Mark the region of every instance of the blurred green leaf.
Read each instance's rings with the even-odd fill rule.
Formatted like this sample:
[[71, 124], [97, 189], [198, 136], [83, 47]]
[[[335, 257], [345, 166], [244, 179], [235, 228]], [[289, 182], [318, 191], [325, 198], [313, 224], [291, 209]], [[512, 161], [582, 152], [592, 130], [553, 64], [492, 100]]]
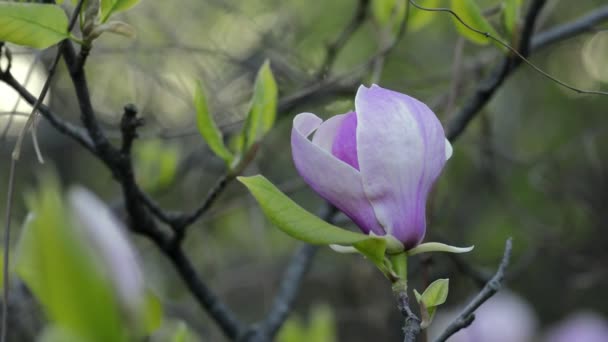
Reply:
[[266, 61], [259, 70], [255, 81], [254, 90], [251, 102], [251, 106], [244, 126], [242, 134], [244, 138], [242, 151], [248, 151], [251, 146], [260, 141], [263, 137], [272, 127], [276, 118], [278, 95], [277, 85], [268, 61]]
[[143, 318], [144, 322], [144, 329], [143, 334], [148, 335], [155, 331], [161, 326], [163, 319], [163, 312], [162, 305], [159, 299], [155, 294], [150, 291], [147, 291], [144, 306]]
[[211, 150], [218, 156], [224, 160], [228, 165], [232, 162], [233, 156], [224, 143], [222, 133], [216, 125], [210, 112], [208, 107], [207, 100], [202, 83], [198, 82], [195, 89], [194, 101], [197, 115], [197, 127], [201, 135], [208, 145]]
[[101, 19], [102, 17], [101, 23], [106, 22], [112, 14], [122, 11], [124, 11], [136, 5], [140, 0], [101, 0]]
[[336, 322], [334, 315], [330, 307], [326, 305], [314, 305], [309, 315], [308, 324], [304, 324], [300, 316], [294, 315], [287, 320], [278, 334], [277, 341], [282, 342], [302, 342], [315, 341], [330, 342], [337, 341]]
[[[422, 10], [415, 7], [410, 4], [409, 10], [407, 27], [410, 32], [414, 32], [422, 28], [431, 22], [432, 18], [437, 15], [437, 13]], [[430, 8], [435, 8], [439, 7], [440, 0], [417, 0], [416, 3], [423, 7]]]
[[173, 184], [178, 168], [180, 153], [176, 146], [161, 140], [149, 140], [141, 142], [134, 147], [134, 160], [136, 177], [141, 187], [148, 191], [157, 191], [165, 188]]
[[65, 13], [59, 6], [52, 4], [20, 3], [6, 2], [0, 2], [0, 41], [5, 41], [20, 45], [43, 49], [55, 44], [64, 39], [70, 37], [67, 30], [68, 24], [68, 19]]
[[336, 322], [333, 312], [328, 305], [315, 305], [310, 314], [308, 337], [308, 341], [321, 341], [328, 342], [337, 341]]
[[178, 324], [175, 332], [171, 338], [171, 342], [189, 342], [193, 341], [189, 330], [187, 326], [184, 322], [180, 321]]
[[[471, 27], [479, 31], [492, 35], [493, 37], [500, 38], [500, 37], [489, 22], [484, 17], [480, 8], [474, 0], [451, 0], [451, 8], [460, 18], [464, 22]], [[485, 37], [481, 34], [472, 30], [464, 25], [454, 17], [452, 17], [454, 23], [458, 31], [463, 37], [476, 44], [485, 45], [491, 42], [490, 38]], [[501, 50], [505, 48], [501, 46]]]
[[118, 304], [113, 294], [113, 287], [107, 278], [103, 276], [91, 252], [79, 239], [80, 235], [75, 231], [65, 210], [57, 181], [49, 176], [43, 180], [40, 191], [27, 197], [28, 206], [33, 213], [33, 217], [26, 224], [21, 234], [16, 261], [16, 272], [34, 294], [41, 304], [48, 317], [60, 327], [79, 337], [81, 341], [127, 341], [128, 337]]
[[267, 218], [281, 230], [287, 234], [299, 240], [316, 245], [328, 245], [335, 244], [343, 246], [352, 246], [366, 256], [384, 272], [388, 271], [385, 265], [385, 252], [387, 248], [387, 239], [349, 231], [330, 224], [307, 211], [291, 200], [263, 176], [258, 175], [250, 177], [238, 177], [239, 181], [245, 185], [256, 199]]
[[299, 316], [293, 314], [283, 325], [278, 335], [277, 340], [279, 342], [303, 342], [307, 341], [307, 332]]
[[371, 7], [372, 14], [377, 23], [381, 26], [390, 29], [393, 33], [397, 33], [405, 17], [407, 6], [407, 0], [372, 0]]
[[505, 29], [509, 37], [513, 38], [514, 30], [519, 19], [521, 4], [522, 6], [522, 0], [504, 0], [503, 5], [503, 21]]

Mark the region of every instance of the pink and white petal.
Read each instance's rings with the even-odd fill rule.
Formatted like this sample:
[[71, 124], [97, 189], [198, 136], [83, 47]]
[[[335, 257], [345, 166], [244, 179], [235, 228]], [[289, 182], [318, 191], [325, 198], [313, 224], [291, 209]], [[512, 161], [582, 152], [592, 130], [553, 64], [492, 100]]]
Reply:
[[338, 129], [335, 136], [331, 152], [335, 157], [350, 165], [359, 171], [359, 164], [358, 160], [356, 136], [357, 118], [355, 111], [346, 115]]
[[365, 194], [359, 172], [349, 165], [337, 159], [327, 151], [314, 144], [308, 137], [312, 132], [321, 125], [322, 120], [312, 113], [301, 113], [294, 118], [291, 140], [293, 160], [299, 173], [309, 186], [322, 197], [334, 205], [343, 212], [351, 219], [366, 233], [372, 232], [378, 235], [385, 235], [384, 231], [379, 224], [375, 216], [374, 211]]
[[438, 119], [428, 107], [419, 101], [406, 95], [373, 85], [369, 88], [362, 86], [358, 90], [355, 101], [358, 122], [357, 135], [357, 144], [360, 169], [366, 194], [373, 206], [377, 218], [388, 233], [396, 237], [409, 249], [418, 244], [424, 237], [426, 225], [425, 208], [428, 192], [441, 171], [446, 160], [446, 148], [444, 131]]
[[347, 114], [342, 114], [333, 116], [320, 124], [316, 130], [312, 139], [313, 144], [314, 144], [326, 151], [331, 152], [335, 137], [343, 121], [349, 113], [345, 113]]

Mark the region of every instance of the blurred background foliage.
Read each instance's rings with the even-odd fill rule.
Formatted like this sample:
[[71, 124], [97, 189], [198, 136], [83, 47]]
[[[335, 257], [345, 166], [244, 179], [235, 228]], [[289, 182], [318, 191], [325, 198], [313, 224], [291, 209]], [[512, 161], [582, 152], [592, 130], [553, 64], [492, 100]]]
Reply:
[[[479, 270], [491, 272], [499, 262], [506, 237], [514, 237], [514, 256], [507, 286], [531, 304], [543, 328], [582, 308], [607, 315], [608, 246], [608, 180], [607, 97], [579, 95], [563, 89], [524, 66], [509, 79], [454, 145], [454, 154], [438, 183], [431, 200], [427, 239], [477, 247], [462, 258]], [[356, 1], [255, 0], [145, 1], [117, 17], [137, 29], [137, 38], [131, 40], [107, 35], [97, 40], [86, 66], [94, 107], [109, 136], [119, 139], [122, 108], [126, 103], [135, 103], [146, 122], [134, 147], [138, 182], [167, 209], [194, 209], [224, 170], [224, 162], [210, 151], [196, 130], [193, 97], [196, 81], [204, 80], [213, 115], [227, 137], [241, 128], [256, 72], [266, 59], [270, 60], [282, 99], [314, 83], [325, 56], [327, 44], [337, 37], [356, 9]], [[270, 226], [242, 185], [232, 182], [208, 214], [190, 228], [185, 248], [210, 286], [247, 321], [254, 322], [270, 308], [286, 260], [299, 243]], [[321, 250], [302, 287], [294, 317], [285, 327], [279, 341], [312, 341], [294, 335], [326, 334], [328, 340], [399, 340], [400, 316], [383, 276], [361, 258]], [[503, 54], [495, 47], [474, 45], [461, 39], [446, 13], [433, 13], [426, 25], [407, 30], [393, 51], [387, 56], [379, 83], [384, 87], [405, 92], [429, 104], [445, 123]], [[121, 214], [122, 200], [118, 187], [105, 167], [86, 151], [51, 128], [42, 120], [38, 135], [47, 164], [39, 166], [30, 145], [18, 168], [15, 228], [26, 216], [24, 190], [35, 188], [39, 173], [55, 168], [63, 185], [81, 184], [93, 190]], [[325, 118], [352, 109], [356, 86], [342, 86], [279, 112], [274, 129], [268, 134], [246, 174], [262, 173], [304, 207], [316, 212], [322, 205], [321, 199], [305, 186], [294, 170], [288, 143], [293, 115], [306, 110]], [[600, 89], [608, 80], [608, 23], [596, 30], [555, 44], [533, 55], [532, 62], [559, 78], [585, 89]], [[147, 283], [161, 298], [167, 317], [185, 321], [194, 334], [208, 341], [222, 340], [221, 334], [193, 300], [169, 264], [147, 240], [135, 237], [144, 265]], [[436, 254], [412, 259], [412, 287], [422, 289], [435, 278], [449, 276], [452, 285], [447, 305], [457, 306], [478, 290], [476, 285], [449, 256]], [[338, 54], [333, 73], [346, 76], [376, 53], [382, 40], [374, 22], [367, 21]], [[8, 88], [0, 84], [0, 150], [4, 166], [8, 164], [16, 133], [26, 117], [5, 115], [9, 112], [30, 113]], [[537, 30], [542, 31], [585, 14], [606, 3], [602, 0], [561, 1], [551, 0], [543, 11]], [[76, 122], [79, 111], [65, 67], [61, 62], [47, 102], [61, 116]], [[53, 55], [12, 47], [15, 63], [30, 74], [30, 90], [36, 92]], [[40, 327], [40, 317], [18, 316], [24, 334]], [[16, 291], [17, 302], [29, 305], [28, 316], [35, 312], [27, 291]], [[480, 7], [490, 10], [501, 1], [479, 0]], [[0, 177], [7, 179], [8, 166], [0, 168]], [[343, 216], [338, 222], [345, 227], [353, 225]], [[499, 28], [500, 16], [489, 16]], [[1, 183], [0, 192], [5, 193], [6, 182]]]

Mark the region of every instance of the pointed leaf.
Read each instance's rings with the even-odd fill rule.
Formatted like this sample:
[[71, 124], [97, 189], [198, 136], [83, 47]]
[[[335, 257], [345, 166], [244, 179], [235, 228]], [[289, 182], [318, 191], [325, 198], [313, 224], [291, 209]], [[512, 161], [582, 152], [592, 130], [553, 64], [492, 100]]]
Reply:
[[[481, 9], [474, 0], [451, 0], [451, 8], [466, 24], [475, 29], [484, 33], [488, 33], [494, 37], [499, 38], [500, 37], [483, 15]], [[473, 31], [469, 28], [465, 26], [455, 18], [453, 16], [453, 20], [459, 33], [465, 38], [476, 44], [485, 45], [491, 42], [491, 40], [478, 32]]]
[[266, 61], [260, 69], [257, 75], [254, 87], [254, 91], [248, 116], [242, 132], [244, 136], [244, 151], [246, 151], [254, 144], [260, 141], [263, 137], [272, 127], [276, 118], [278, 93], [277, 85], [268, 61]]
[[122, 11], [124, 11], [136, 5], [140, 0], [101, 0], [101, 13], [102, 23], [106, 22], [112, 14]]
[[68, 23], [68, 19], [65, 13], [59, 6], [52, 4], [18, 3], [8, 2], [0, 2], [0, 41], [5, 41], [20, 45], [43, 49], [55, 44], [64, 39], [70, 37], [67, 31]]
[[382, 271], [386, 270], [385, 262], [385, 254], [388, 240], [383, 237], [377, 237], [349, 231], [330, 224], [307, 211], [291, 200], [262, 175], [248, 177], [238, 177], [237, 179], [246, 186], [258, 202], [267, 218], [282, 231], [298, 240], [317, 245], [326, 245], [335, 244], [345, 246], [353, 246], [378, 266]]
[[474, 246], [466, 247], [459, 247], [451, 246], [446, 244], [434, 242], [430, 242], [428, 243], [424, 243], [417, 246], [407, 251], [407, 254], [411, 256], [422, 253], [433, 252], [438, 252], [459, 253], [465, 253], [470, 251], [474, 249]]
[[419, 301], [423, 303], [427, 308], [438, 306], [446, 302], [449, 290], [449, 279], [437, 279], [427, 287], [427, 288], [420, 297]]
[[438, 279], [429, 285], [422, 295], [415, 290], [414, 291], [417, 300], [420, 305], [422, 322], [421, 323], [421, 328], [425, 328], [430, 325], [435, 315], [437, 306], [444, 304], [448, 296], [449, 286], [449, 279]]
[[228, 164], [230, 164], [233, 158], [232, 153], [227, 148], [224, 143], [222, 133], [216, 125], [209, 110], [206, 97], [202, 83], [198, 82], [195, 89], [194, 102], [197, 115], [197, 127], [201, 135], [208, 145], [211, 150]]

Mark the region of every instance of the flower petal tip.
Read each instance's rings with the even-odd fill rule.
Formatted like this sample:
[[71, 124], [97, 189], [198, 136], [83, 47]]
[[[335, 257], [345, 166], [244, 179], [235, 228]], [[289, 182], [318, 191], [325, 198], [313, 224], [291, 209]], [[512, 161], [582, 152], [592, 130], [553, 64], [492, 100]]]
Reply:
[[360, 252], [357, 249], [351, 246], [345, 246], [334, 244], [330, 244], [329, 247], [334, 251], [338, 253], [347, 254], [356, 253]]
[[417, 246], [411, 249], [406, 253], [409, 255], [413, 255], [430, 252], [439, 252], [456, 253], [461, 254], [459, 253], [464, 253], [472, 251], [475, 245], [467, 247], [461, 247], [451, 246], [446, 244], [434, 242], [430, 242], [428, 243], [424, 243]]

